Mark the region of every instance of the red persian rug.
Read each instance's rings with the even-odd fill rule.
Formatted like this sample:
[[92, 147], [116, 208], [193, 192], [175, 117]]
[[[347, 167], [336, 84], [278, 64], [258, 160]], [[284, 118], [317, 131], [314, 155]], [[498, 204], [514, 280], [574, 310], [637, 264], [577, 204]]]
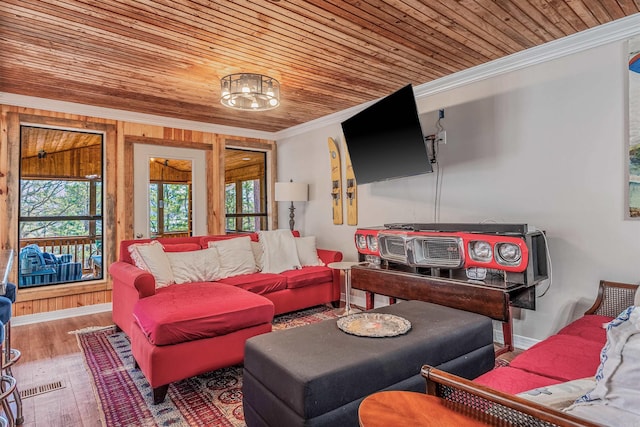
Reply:
[[[110, 427], [161, 426], [203, 426], [236, 427], [245, 426], [242, 405], [242, 366], [235, 366], [219, 370], [171, 384], [165, 402], [153, 406], [151, 390], [141, 371], [135, 369], [128, 338], [123, 332], [115, 332], [115, 326], [77, 332], [78, 341], [93, 382], [98, 403], [103, 416], [103, 424]], [[290, 328], [318, 322], [336, 317], [335, 310], [327, 306], [321, 306], [276, 317], [274, 321], [274, 330]]]

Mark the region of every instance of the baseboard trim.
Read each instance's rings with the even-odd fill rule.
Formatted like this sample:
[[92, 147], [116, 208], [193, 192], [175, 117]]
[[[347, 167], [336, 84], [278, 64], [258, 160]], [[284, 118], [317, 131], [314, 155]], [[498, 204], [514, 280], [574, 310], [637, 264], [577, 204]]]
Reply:
[[98, 304], [73, 308], [52, 311], [27, 315], [15, 316], [11, 318], [11, 326], [17, 326], [50, 321], [79, 316], [100, 313], [112, 310], [112, 303], [104, 303], [102, 304]]
[[[529, 348], [539, 342], [540, 340], [518, 335], [513, 335], [513, 344], [515, 348], [525, 350]], [[504, 338], [503, 333], [501, 329], [494, 329], [494, 341], [501, 344], [504, 344]]]

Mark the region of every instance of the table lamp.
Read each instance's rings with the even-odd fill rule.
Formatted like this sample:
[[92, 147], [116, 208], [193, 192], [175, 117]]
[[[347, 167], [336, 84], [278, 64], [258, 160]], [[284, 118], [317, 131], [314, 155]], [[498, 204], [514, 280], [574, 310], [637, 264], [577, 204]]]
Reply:
[[295, 222], [294, 219], [294, 202], [304, 201], [308, 201], [308, 184], [300, 183], [295, 183], [291, 180], [290, 182], [275, 182], [275, 201], [279, 202], [283, 201], [286, 202], [290, 202], [290, 216], [289, 214], [290, 219], [289, 223], [291, 231], [293, 231]]

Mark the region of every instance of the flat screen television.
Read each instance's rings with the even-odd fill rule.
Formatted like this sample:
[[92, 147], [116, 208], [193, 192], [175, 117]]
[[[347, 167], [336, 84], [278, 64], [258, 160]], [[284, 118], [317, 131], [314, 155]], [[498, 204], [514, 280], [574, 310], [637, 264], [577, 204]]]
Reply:
[[358, 185], [433, 172], [418, 116], [412, 85], [408, 85], [382, 99], [341, 123], [343, 132], [356, 180]]

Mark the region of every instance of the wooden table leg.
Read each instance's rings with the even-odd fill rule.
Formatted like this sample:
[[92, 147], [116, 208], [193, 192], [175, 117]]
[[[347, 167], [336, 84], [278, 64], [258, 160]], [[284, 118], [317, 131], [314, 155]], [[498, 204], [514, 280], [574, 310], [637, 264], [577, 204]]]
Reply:
[[374, 308], [374, 301], [375, 295], [374, 293], [369, 291], [365, 291], [366, 309], [366, 310], [370, 310]]
[[513, 321], [512, 314], [512, 308], [513, 307], [509, 306], [508, 311], [508, 315], [509, 317], [508, 322], [502, 322], [503, 335], [504, 345], [496, 351], [496, 357], [500, 355], [514, 350], [513, 341], [513, 330], [512, 325]]

